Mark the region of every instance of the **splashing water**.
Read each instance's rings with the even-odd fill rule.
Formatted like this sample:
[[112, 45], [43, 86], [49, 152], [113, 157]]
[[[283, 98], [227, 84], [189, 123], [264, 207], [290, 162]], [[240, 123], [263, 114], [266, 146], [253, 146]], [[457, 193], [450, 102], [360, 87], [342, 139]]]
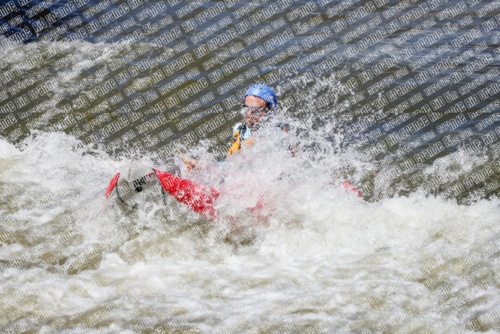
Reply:
[[[222, 216], [216, 224], [210, 223], [171, 200], [166, 204], [155, 204], [126, 215], [102, 199], [104, 190], [110, 178], [122, 163], [64, 134], [36, 132], [16, 147], [0, 140], [2, 235], [1, 323], [3, 327], [45, 331], [70, 328], [75, 331], [93, 328], [116, 332], [161, 328], [166, 331], [196, 329], [201, 332], [285, 331], [372, 331], [429, 329], [454, 332], [459, 329], [493, 329], [499, 321], [486, 316], [497, 309], [498, 286], [498, 205], [495, 199], [478, 201], [470, 206], [459, 206], [455, 201], [429, 197], [418, 191], [407, 197], [385, 199], [376, 203], [365, 202], [337, 187], [332, 171], [348, 162], [355, 163], [353, 156], [332, 156], [329, 151], [313, 160], [305, 152], [292, 158], [286, 144], [294, 141], [293, 132], [278, 146], [280, 136], [272, 136], [274, 127], [264, 127], [257, 133], [256, 144], [228, 158], [224, 166], [218, 167], [209, 153], [198, 157], [202, 168], [189, 173], [179, 166], [182, 175], [218, 188], [224, 195], [217, 204]], [[248, 213], [260, 197], [265, 196], [264, 219], [260, 221]], [[152, 163], [146, 154], [142, 162]]]

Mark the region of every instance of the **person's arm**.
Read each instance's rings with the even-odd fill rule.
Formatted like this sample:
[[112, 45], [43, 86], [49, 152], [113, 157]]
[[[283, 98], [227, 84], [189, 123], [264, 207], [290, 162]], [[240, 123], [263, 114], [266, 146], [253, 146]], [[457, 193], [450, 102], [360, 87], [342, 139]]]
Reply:
[[[291, 156], [293, 157], [297, 156], [298, 152], [298, 149], [296, 145], [294, 144], [290, 144], [289, 147], [290, 153], [291, 151]], [[289, 125], [285, 123], [278, 123], [278, 125], [277, 126], [283, 131], [288, 134], [288, 133], [290, 129]]]
[[291, 150], [291, 155], [292, 157], [296, 157], [298, 153], [298, 150], [296, 145], [294, 144], [290, 144], [289, 147], [290, 152]]

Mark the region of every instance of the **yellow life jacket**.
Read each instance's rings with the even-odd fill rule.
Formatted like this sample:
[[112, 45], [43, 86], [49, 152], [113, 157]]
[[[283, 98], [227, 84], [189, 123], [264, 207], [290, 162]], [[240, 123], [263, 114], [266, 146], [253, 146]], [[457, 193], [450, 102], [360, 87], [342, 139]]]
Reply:
[[251, 134], [250, 130], [244, 124], [240, 123], [239, 123], [234, 126], [233, 131], [233, 143], [229, 149], [228, 151], [228, 155], [230, 155], [237, 151], [238, 151], [242, 148], [242, 144], [246, 146], [252, 145], [254, 142], [254, 138]]
[[[233, 142], [231, 146], [228, 151], [228, 156], [240, 150], [244, 146], [251, 146], [254, 142], [254, 138], [252, 134], [250, 129], [243, 123], [237, 123], [233, 128]], [[276, 129], [279, 129], [283, 133], [288, 133], [288, 125], [280, 123], [276, 123]]]

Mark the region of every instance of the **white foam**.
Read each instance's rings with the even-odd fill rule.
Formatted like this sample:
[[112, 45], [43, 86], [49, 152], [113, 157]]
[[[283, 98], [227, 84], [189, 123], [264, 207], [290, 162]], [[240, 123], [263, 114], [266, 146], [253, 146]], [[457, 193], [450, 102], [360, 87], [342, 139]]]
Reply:
[[[275, 331], [288, 324], [304, 329], [302, 322], [338, 331], [361, 319], [375, 318], [372, 323], [363, 323], [366, 328], [404, 328], [409, 317], [394, 318], [395, 310], [404, 310], [409, 305], [419, 305], [412, 317], [434, 319], [425, 326], [451, 326], [451, 331], [462, 327], [471, 319], [465, 311], [475, 304], [474, 298], [499, 293], [494, 276], [499, 262], [493, 262], [497, 245], [499, 207], [484, 199], [466, 206], [420, 193], [368, 203], [325, 181], [328, 177], [320, 175], [345, 163], [347, 157], [324, 157], [312, 163], [306, 156], [291, 158], [287, 151], [273, 151], [274, 142], [264, 140], [228, 160], [224, 168], [214, 167], [189, 174], [196, 180], [210, 182], [225, 177], [225, 182], [215, 185], [226, 195], [218, 202], [223, 218], [214, 226], [199, 218], [191, 219], [185, 211], [159, 207], [138, 213], [138, 219], [122, 214], [101, 203], [107, 183], [122, 163], [63, 134], [38, 132], [17, 148], [0, 139], [1, 163], [0, 184], [15, 184], [16, 190], [3, 197], [9, 207], [2, 230], [16, 232], [1, 249], [2, 258], [14, 266], [4, 271], [0, 287], [8, 294], [0, 297], [2, 307], [9, 305], [7, 295], [17, 287], [33, 282], [37, 288], [17, 291], [18, 295], [36, 297], [33, 304], [23, 304], [23, 298], [15, 301], [28, 310], [43, 310], [52, 317], [75, 316], [74, 320], [65, 320], [65, 327], [77, 326], [83, 321], [91, 322], [91, 315], [112, 306], [110, 317], [117, 319], [169, 324], [171, 328], [196, 327], [206, 332], [244, 331], [267, 321]], [[265, 222], [257, 226], [248, 212], [262, 193], [265, 199]], [[480, 280], [466, 280], [482, 267], [489, 274], [493, 283], [486, 293]], [[441, 308], [451, 296], [461, 295], [460, 290], [469, 291], [462, 304], [448, 310]], [[107, 325], [109, 330], [119, 331], [131, 328], [123, 322]], [[493, 310], [496, 304], [489, 300], [477, 310]], [[13, 265], [16, 259], [26, 259], [24, 265]], [[438, 288], [447, 284], [452, 287], [440, 293]], [[22, 238], [29, 235], [33, 237], [31, 243]], [[214, 160], [202, 155], [201, 161]], [[457, 323], [446, 323], [453, 316]], [[174, 227], [182, 220], [189, 223]], [[299, 180], [289, 184], [282, 180]]]

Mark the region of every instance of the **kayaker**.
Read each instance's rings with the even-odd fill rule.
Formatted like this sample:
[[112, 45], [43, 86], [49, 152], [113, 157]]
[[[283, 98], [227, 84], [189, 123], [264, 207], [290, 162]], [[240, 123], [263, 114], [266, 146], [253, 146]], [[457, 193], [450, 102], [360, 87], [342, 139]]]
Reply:
[[[274, 111], [278, 103], [278, 98], [274, 90], [270, 87], [263, 84], [254, 84], [248, 88], [245, 94], [241, 112], [243, 118], [243, 122], [239, 122], [232, 127], [232, 137], [233, 141], [226, 154], [231, 155], [246, 146], [252, 145], [254, 142], [253, 132], [254, 134], [264, 122], [271, 120]], [[193, 159], [189, 160], [185, 159], [188, 170], [198, 167], [197, 161]], [[286, 126], [279, 123], [275, 125], [287, 133], [288, 130]], [[296, 148], [291, 148], [293, 156], [296, 152]]]
[[[120, 203], [130, 209], [128, 202], [138, 193], [151, 187], [157, 179], [160, 183], [163, 192], [170, 194], [177, 200], [209, 219], [213, 219], [216, 215], [213, 205], [220, 193], [214, 189], [160, 170], [145, 166], [137, 161], [133, 162], [121, 168], [120, 172], [115, 175], [108, 186], [106, 193], [106, 199], [115, 190]], [[233, 142], [228, 151], [228, 155], [233, 154], [246, 146], [253, 144], [254, 140], [253, 134], [257, 131], [262, 124], [272, 119], [272, 115], [278, 103], [277, 95], [273, 89], [263, 84], [256, 84], [249, 87], [244, 96], [244, 102], [242, 108], [243, 121], [236, 124], [233, 128]], [[355, 192], [361, 198], [361, 193], [346, 180], [341, 186]], [[185, 159], [188, 170], [197, 167], [197, 161]], [[278, 123], [277, 127], [286, 132], [288, 128]], [[292, 155], [296, 155], [296, 150], [292, 148]], [[119, 188], [127, 190], [123, 195]]]
[[242, 148], [242, 145], [251, 145], [254, 140], [252, 133], [258, 130], [264, 118], [270, 119], [270, 113], [274, 111], [277, 105], [278, 101], [277, 95], [273, 89], [263, 84], [254, 84], [246, 92], [244, 96], [244, 103], [242, 107], [243, 122], [237, 123], [233, 128], [233, 143], [228, 151], [228, 155], [230, 155]]

